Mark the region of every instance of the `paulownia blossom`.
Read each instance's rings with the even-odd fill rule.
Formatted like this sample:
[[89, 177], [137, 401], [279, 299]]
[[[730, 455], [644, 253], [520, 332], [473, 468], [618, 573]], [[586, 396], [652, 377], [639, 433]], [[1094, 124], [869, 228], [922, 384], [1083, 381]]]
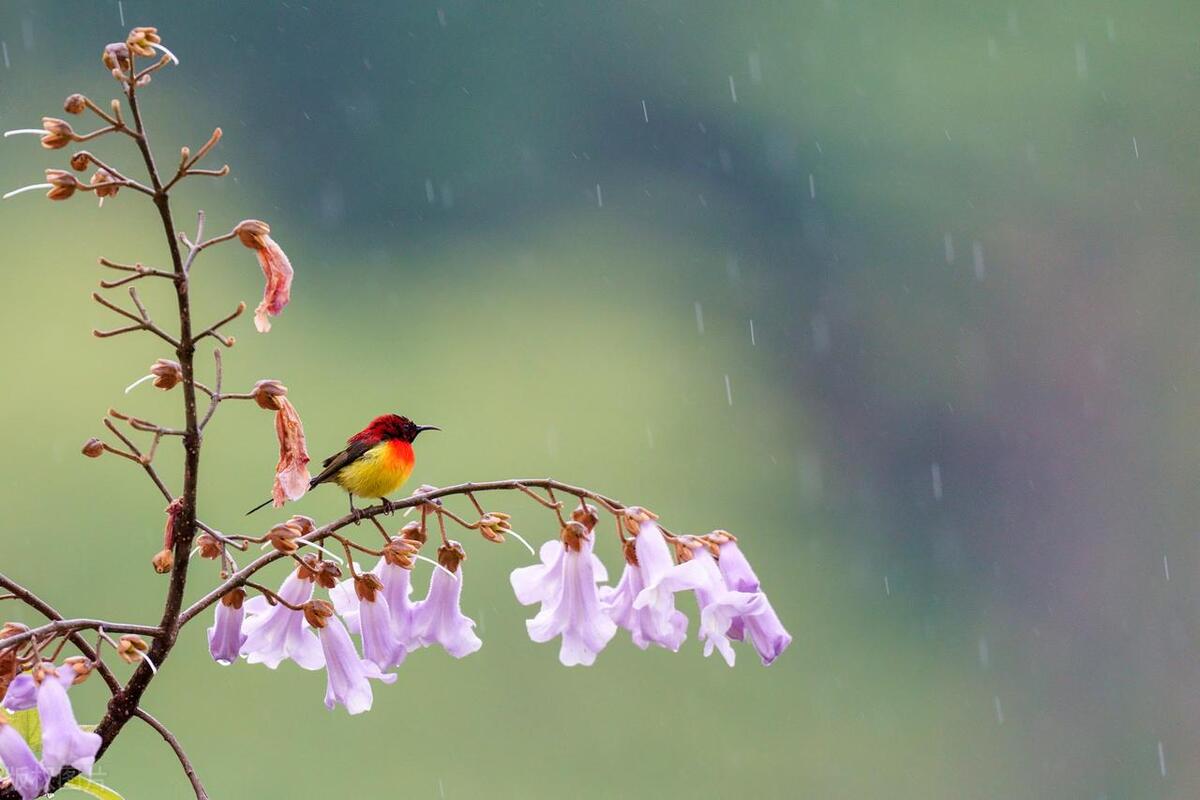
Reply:
[[255, 251], [266, 280], [263, 297], [255, 312], [255, 326], [261, 334], [271, 330], [269, 316], [278, 316], [289, 302], [293, 269], [287, 256], [270, 236], [270, 226], [260, 220], [245, 220], [237, 225], [234, 229], [242, 243]]
[[700, 610], [699, 636], [704, 642], [704, 656], [709, 657], [715, 648], [731, 668], [735, 662], [735, 656], [728, 634], [733, 620], [759, 611], [766, 598], [759, 592], [744, 592], [734, 591], [729, 588], [710, 549], [717, 546], [695, 537], [682, 537], [676, 540], [676, 551], [680, 561], [700, 564], [705, 580], [693, 590]]
[[764, 666], [769, 665], [791, 644], [792, 637], [782, 625], [769, 600], [761, 590], [759, 579], [738, 547], [735, 536], [725, 531], [716, 531], [704, 537], [718, 546], [718, 566], [728, 585], [738, 591], [755, 591], [762, 594], [762, 602], [756, 612], [736, 617], [732, 620], [728, 635], [730, 639], [741, 640], [747, 633]]
[[359, 656], [349, 635], [341, 621], [335, 616], [332, 604], [320, 599], [305, 604], [304, 618], [317, 629], [327, 669], [327, 688], [324, 705], [331, 710], [338, 704], [343, 705], [352, 716], [370, 710], [373, 703], [373, 693], [368, 679], [375, 679], [392, 684], [398, 677], [393, 673], [383, 673], [374, 662]]
[[37, 686], [37, 709], [42, 731], [42, 762], [47, 772], [53, 775], [70, 766], [89, 776], [97, 753], [101, 745], [101, 738], [97, 734], [83, 731], [77, 723], [67, 692], [53, 664], [45, 663], [33, 670], [33, 678]]
[[282, 507], [287, 500], [297, 500], [303, 496], [309, 488], [310, 476], [307, 466], [310, 460], [307, 450], [303, 426], [298, 413], [286, 396], [279, 396], [274, 399], [278, 406], [275, 421], [280, 453], [272, 493], [273, 507]]
[[[285, 658], [290, 658], [304, 669], [315, 670], [322, 668], [325, 662], [320, 645], [312, 631], [306, 627], [304, 614], [281, 603], [271, 606], [265, 597], [257, 596], [244, 602], [244, 610], [248, 617], [242, 626], [246, 637], [240, 650], [249, 663], [262, 663], [274, 670]], [[310, 600], [313, 593], [315, 577], [302, 566], [287, 577], [276, 593], [280, 599], [294, 606], [300, 606]]]
[[541, 643], [561, 635], [559, 661], [566, 666], [593, 664], [597, 655], [615, 635], [617, 626], [601, 609], [596, 582], [607, 580], [607, 573], [602, 563], [593, 553], [593, 535], [583, 523], [573, 520], [564, 525], [559, 539], [543, 543], [539, 554], [542, 564], [515, 569], [511, 574], [510, 580], [518, 601], [525, 605], [541, 603], [540, 613], [525, 623], [531, 640]]
[[[33, 671], [28, 671], [16, 676], [10, 684], [0, 704], [6, 709], [13, 712], [31, 709], [36, 706], [38, 683], [34, 680]], [[54, 676], [66, 689], [85, 680], [92, 670], [90, 662], [82, 657], [72, 657], [64, 660], [62, 664], [55, 669]]]
[[13, 786], [24, 800], [32, 800], [42, 794], [48, 786], [51, 774], [44, 768], [19, 732], [11, 725], [7, 716], [0, 711], [0, 762], [4, 767]]
[[482, 642], [473, 630], [476, 623], [461, 612], [460, 605], [463, 577], [461, 562], [465, 557], [465, 551], [458, 542], [452, 541], [438, 548], [437, 559], [442, 568], [433, 571], [428, 592], [425, 598], [417, 603], [414, 610], [413, 636], [420, 646], [441, 645], [452, 657], [461, 658], [480, 649]]
[[215, 605], [215, 624], [207, 630], [208, 643], [211, 657], [219, 664], [226, 665], [232, 664], [238, 657], [241, 650], [247, 639], [247, 635], [242, 630], [245, 613], [245, 591], [239, 588], [226, 593]]
[[669, 549], [652, 513], [637, 507], [630, 507], [625, 518], [637, 524], [635, 537], [625, 544], [626, 567], [616, 588], [603, 588], [600, 595], [603, 609], [617, 625], [630, 631], [635, 644], [643, 650], [653, 643], [677, 653], [686, 637], [687, 617], [674, 607], [674, 593], [695, 588], [705, 580], [701, 568], [689, 562], [675, 566]]
[[[364, 656], [374, 661], [383, 669], [401, 664], [409, 651], [419, 648], [413, 632], [415, 606], [410, 599], [413, 558], [423, 541], [419, 523], [414, 522], [405, 526], [401, 536], [393, 537], [383, 550], [383, 556], [370, 573], [381, 585], [375, 596], [386, 604], [388, 623], [385, 627], [379, 619], [364, 622], [363, 601], [352, 581], [345, 581], [330, 591], [330, 597], [350, 632], [362, 635], [364, 640]], [[367, 641], [381, 641], [385, 632], [394, 645], [386, 664], [373, 657], [374, 647], [368, 648]], [[367, 617], [377, 616], [378, 608], [366, 611]], [[373, 625], [374, 631], [366, 632]]]

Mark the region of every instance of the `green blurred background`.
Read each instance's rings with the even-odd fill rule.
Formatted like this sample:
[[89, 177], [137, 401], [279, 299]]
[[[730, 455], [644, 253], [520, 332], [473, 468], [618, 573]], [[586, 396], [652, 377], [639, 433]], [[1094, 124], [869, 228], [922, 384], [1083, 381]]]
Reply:
[[[742, 648], [736, 669], [700, 655], [694, 627], [680, 654], [637, 651], [622, 632], [590, 669], [559, 667], [556, 646], [530, 644], [506, 575], [530, 559], [519, 546], [470, 542], [464, 603], [486, 645], [464, 661], [423, 650], [362, 718], [323, 709], [323, 675], [209, 662], [201, 624], [189, 631], [145, 701], [186, 743], [214, 798], [349, 796], [479, 797], [1194, 798], [1200, 790], [1196, 434], [1200, 84], [1199, 5], [1183, 2], [937, 2], [289, 3], [8, 2], [0, 8], [0, 123], [29, 128], [76, 90], [103, 102], [116, 93], [98, 55], [134, 25], [156, 25], [183, 65], [157, 74], [143, 101], [161, 163], [224, 127], [212, 165], [231, 164], [229, 179], [187, 181], [174, 200], [181, 227], [202, 207], [216, 233], [247, 217], [266, 219], [297, 269], [292, 304], [266, 337], [240, 319], [225, 376], [233, 389], [267, 376], [286, 381], [319, 457], [377, 413], [396, 410], [447, 429], [420, 440], [417, 481], [437, 484], [549, 473], [658, 510], [673, 529], [735, 531], [796, 642], [770, 669]], [[88, 330], [112, 322], [89, 299], [97, 257], [164, 263], [159, 223], [142, 198], [126, 191], [100, 209], [87, 197], [53, 205], [31, 192], [0, 206], [3, 366], [0, 566], [67, 612], [152, 622], [165, 582], [148, 568], [162, 531], [162, 499], [129, 463], [78, 456], [108, 405], [165, 421], [177, 414], [178, 392], [121, 391], [164, 351], [148, 338], [95, 341]], [[202, 471], [202, 518], [224, 530], [257, 533], [240, 514], [269, 491], [275, 456], [271, 418], [253, 407], [226, 407], [210, 428]], [[164, 743], [135, 721], [102, 762], [103, 778], [132, 798], [185, 797], [188, 789]], [[254, 257], [235, 243], [203, 254], [193, 275], [200, 316], [214, 318], [262, 292]], [[21, 136], [0, 148], [0, 186], [16, 188], [66, 160]], [[554, 535], [549, 519], [521, 497], [495, 497], [527, 537]], [[329, 489], [294, 507], [321, 519], [342, 512], [345, 497]], [[127, 142], [102, 140], [91, 149], [123, 168], [136, 164]], [[96, 680], [74, 694], [84, 719], [101, 713], [103, 689]], [[206, 562], [192, 574], [196, 596], [217, 579]], [[604, 538], [598, 551], [616, 576], [617, 550]], [[171, 298], [146, 291], [163, 318]]]

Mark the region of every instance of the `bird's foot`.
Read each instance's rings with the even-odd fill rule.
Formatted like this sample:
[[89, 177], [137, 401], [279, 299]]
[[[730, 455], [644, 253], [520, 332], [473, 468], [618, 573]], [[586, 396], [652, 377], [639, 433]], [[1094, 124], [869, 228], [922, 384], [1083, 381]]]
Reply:
[[389, 515], [393, 514], [396, 509], [395, 503], [386, 497], [382, 497], [380, 501], [385, 513]]

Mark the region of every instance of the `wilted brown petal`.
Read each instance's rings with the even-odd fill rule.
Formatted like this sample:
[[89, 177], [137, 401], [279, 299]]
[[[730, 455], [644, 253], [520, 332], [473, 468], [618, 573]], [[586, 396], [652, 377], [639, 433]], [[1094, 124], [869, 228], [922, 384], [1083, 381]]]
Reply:
[[270, 227], [260, 220], [245, 220], [235, 228], [241, 243], [255, 251], [266, 280], [263, 297], [255, 312], [255, 326], [258, 331], [264, 333], [271, 329], [269, 316], [278, 316], [290, 301], [290, 289], [294, 271], [287, 256], [270, 236]]
[[280, 453], [272, 495], [274, 507], [281, 507], [286, 500], [296, 500], [303, 496], [308, 488], [310, 477], [307, 467], [309, 460], [302, 423], [292, 403], [285, 397], [278, 397], [280, 407], [276, 415], [276, 430], [279, 442]]

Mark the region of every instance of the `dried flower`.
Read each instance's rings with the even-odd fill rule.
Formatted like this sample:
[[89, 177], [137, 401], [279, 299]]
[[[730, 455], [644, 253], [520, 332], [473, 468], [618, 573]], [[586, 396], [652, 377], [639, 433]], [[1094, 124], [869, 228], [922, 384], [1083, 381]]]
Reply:
[[252, 389], [252, 395], [257, 405], [265, 410], [278, 411], [281, 407], [281, 399], [287, 395], [287, 387], [277, 380], [267, 379], [258, 381]]
[[143, 659], [150, 646], [140, 637], [132, 634], [125, 634], [118, 639], [117, 652], [118, 656], [125, 662], [131, 664], [137, 663]]
[[[280, 603], [272, 606], [263, 595], [245, 600], [244, 607], [248, 617], [242, 626], [246, 637], [240, 650], [250, 664], [261, 663], [274, 670], [285, 658], [290, 658], [304, 669], [315, 670], [324, 666], [324, 657], [319, 643], [311, 630], [305, 628], [304, 614]], [[314, 587], [312, 577], [302, 577], [299, 569], [289, 574], [277, 592], [280, 599], [294, 606], [301, 606], [311, 599]]]
[[414, 610], [413, 635], [419, 646], [441, 645], [452, 657], [461, 658], [476, 651], [483, 645], [473, 630], [475, 622], [461, 613], [460, 605], [464, 572], [459, 567], [465, 557], [465, 553], [458, 542], [452, 541], [438, 549], [438, 561], [443, 568], [434, 570], [426, 597], [417, 603]]
[[571, 515], [571, 519], [584, 525], [589, 532], [594, 529], [599, 519], [598, 511], [595, 506], [588, 504], [574, 508]]
[[174, 563], [174, 559], [172, 551], [167, 548], [163, 548], [154, 555], [152, 559], [152, 565], [155, 571], [159, 574], [166, 574], [172, 571]]
[[160, 358], [154, 362], [150, 368], [150, 374], [154, 376], [153, 385], [158, 388], [165, 390], [170, 390], [183, 380], [181, 365], [176, 361]]
[[102, 54], [102, 62], [112, 73], [114, 78], [121, 80], [126, 80], [126, 73], [131, 69], [130, 52], [129, 48], [125, 42], [117, 42], [106, 45]]
[[488, 540], [497, 543], [503, 543], [505, 539], [505, 533], [513, 533], [509, 522], [510, 516], [503, 512], [487, 512], [477, 524], [479, 532]]
[[104, 445], [102, 441], [96, 437], [92, 437], [87, 440], [81, 449], [82, 454], [90, 458], [97, 458], [104, 454]]
[[99, 168], [91, 177], [89, 182], [92, 187], [95, 194], [99, 199], [99, 203], [102, 207], [105, 198], [115, 196], [121, 188], [121, 182], [111, 173], [107, 169]]
[[243, 589], [239, 588], [230, 591], [221, 597], [220, 601], [215, 604], [215, 624], [207, 630], [210, 655], [219, 665], [231, 665], [237, 658], [247, 638], [242, 629], [245, 613], [244, 602], [246, 593]]
[[125, 43], [133, 54], [143, 57], [150, 57], [154, 55], [152, 46], [160, 43], [161, 39], [155, 27], [135, 27], [130, 31]]
[[89, 154], [85, 150], [72, 154], [69, 160], [70, 167], [77, 171], [82, 171], [86, 170], [91, 161]]
[[561, 635], [559, 661], [566, 666], [593, 664], [597, 655], [615, 635], [617, 625], [602, 611], [596, 583], [607, 580], [607, 573], [603, 565], [592, 552], [593, 537], [582, 522], [573, 520], [564, 527], [559, 541], [547, 541], [540, 549], [541, 564], [516, 569], [511, 573], [510, 580], [519, 602], [525, 605], [541, 602], [541, 609], [535, 617], [526, 621], [527, 631], [534, 642], [544, 642]]
[[46, 196], [50, 199], [55, 201], [64, 200], [70, 198], [80, 186], [75, 177], [66, 171], [54, 169], [45, 170], [46, 181], [52, 187]]
[[77, 93], [73, 93], [67, 97], [64, 103], [64, 112], [72, 114], [80, 114], [85, 110], [87, 103], [87, 99], [84, 95]]
[[270, 330], [269, 316], [278, 316], [289, 303], [293, 269], [286, 255], [270, 236], [270, 227], [260, 220], [245, 220], [234, 227], [239, 239], [247, 247], [255, 251], [266, 280], [263, 298], [255, 312], [255, 324], [258, 331], [264, 333]]
[[96, 754], [101, 744], [101, 737], [94, 733], [82, 731], [77, 722], [66, 689], [52, 664], [43, 664], [43, 670], [34, 670], [34, 680], [38, 683], [37, 696], [37, 708], [42, 730], [42, 762], [47, 772], [53, 775], [59, 773], [65, 766], [70, 766], [90, 776]]
[[39, 761], [28, 744], [10, 723], [6, 715], [0, 712], [0, 761], [3, 765], [12, 784], [23, 800], [31, 800], [42, 795], [48, 787], [51, 775]]
[[279, 406], [276, 416], [276, 428], [280, 454], [272, 494], [274, 507], [280, 507], [288, 500], [297, 500], [305, 494], [309, 487], [310, 477], [307, 465], [310, 460], [307, 450], [302, 423], [293, 405], [285, 396], [277, 396], [276, 401]]
[[71, 126], [65, 121], [57, 118], [42, 117], [42, 128], [46, 133], [40, 140], [43, 147], [47, 149], [61, 149], [75, 140], [75, 135]]
[[201, 557], [207, 559], [216, 559], [220, 557], [223, 549], [220, 541], [213, 535], [206, 531], [200, 533], [194, 540], [195, 547]]

